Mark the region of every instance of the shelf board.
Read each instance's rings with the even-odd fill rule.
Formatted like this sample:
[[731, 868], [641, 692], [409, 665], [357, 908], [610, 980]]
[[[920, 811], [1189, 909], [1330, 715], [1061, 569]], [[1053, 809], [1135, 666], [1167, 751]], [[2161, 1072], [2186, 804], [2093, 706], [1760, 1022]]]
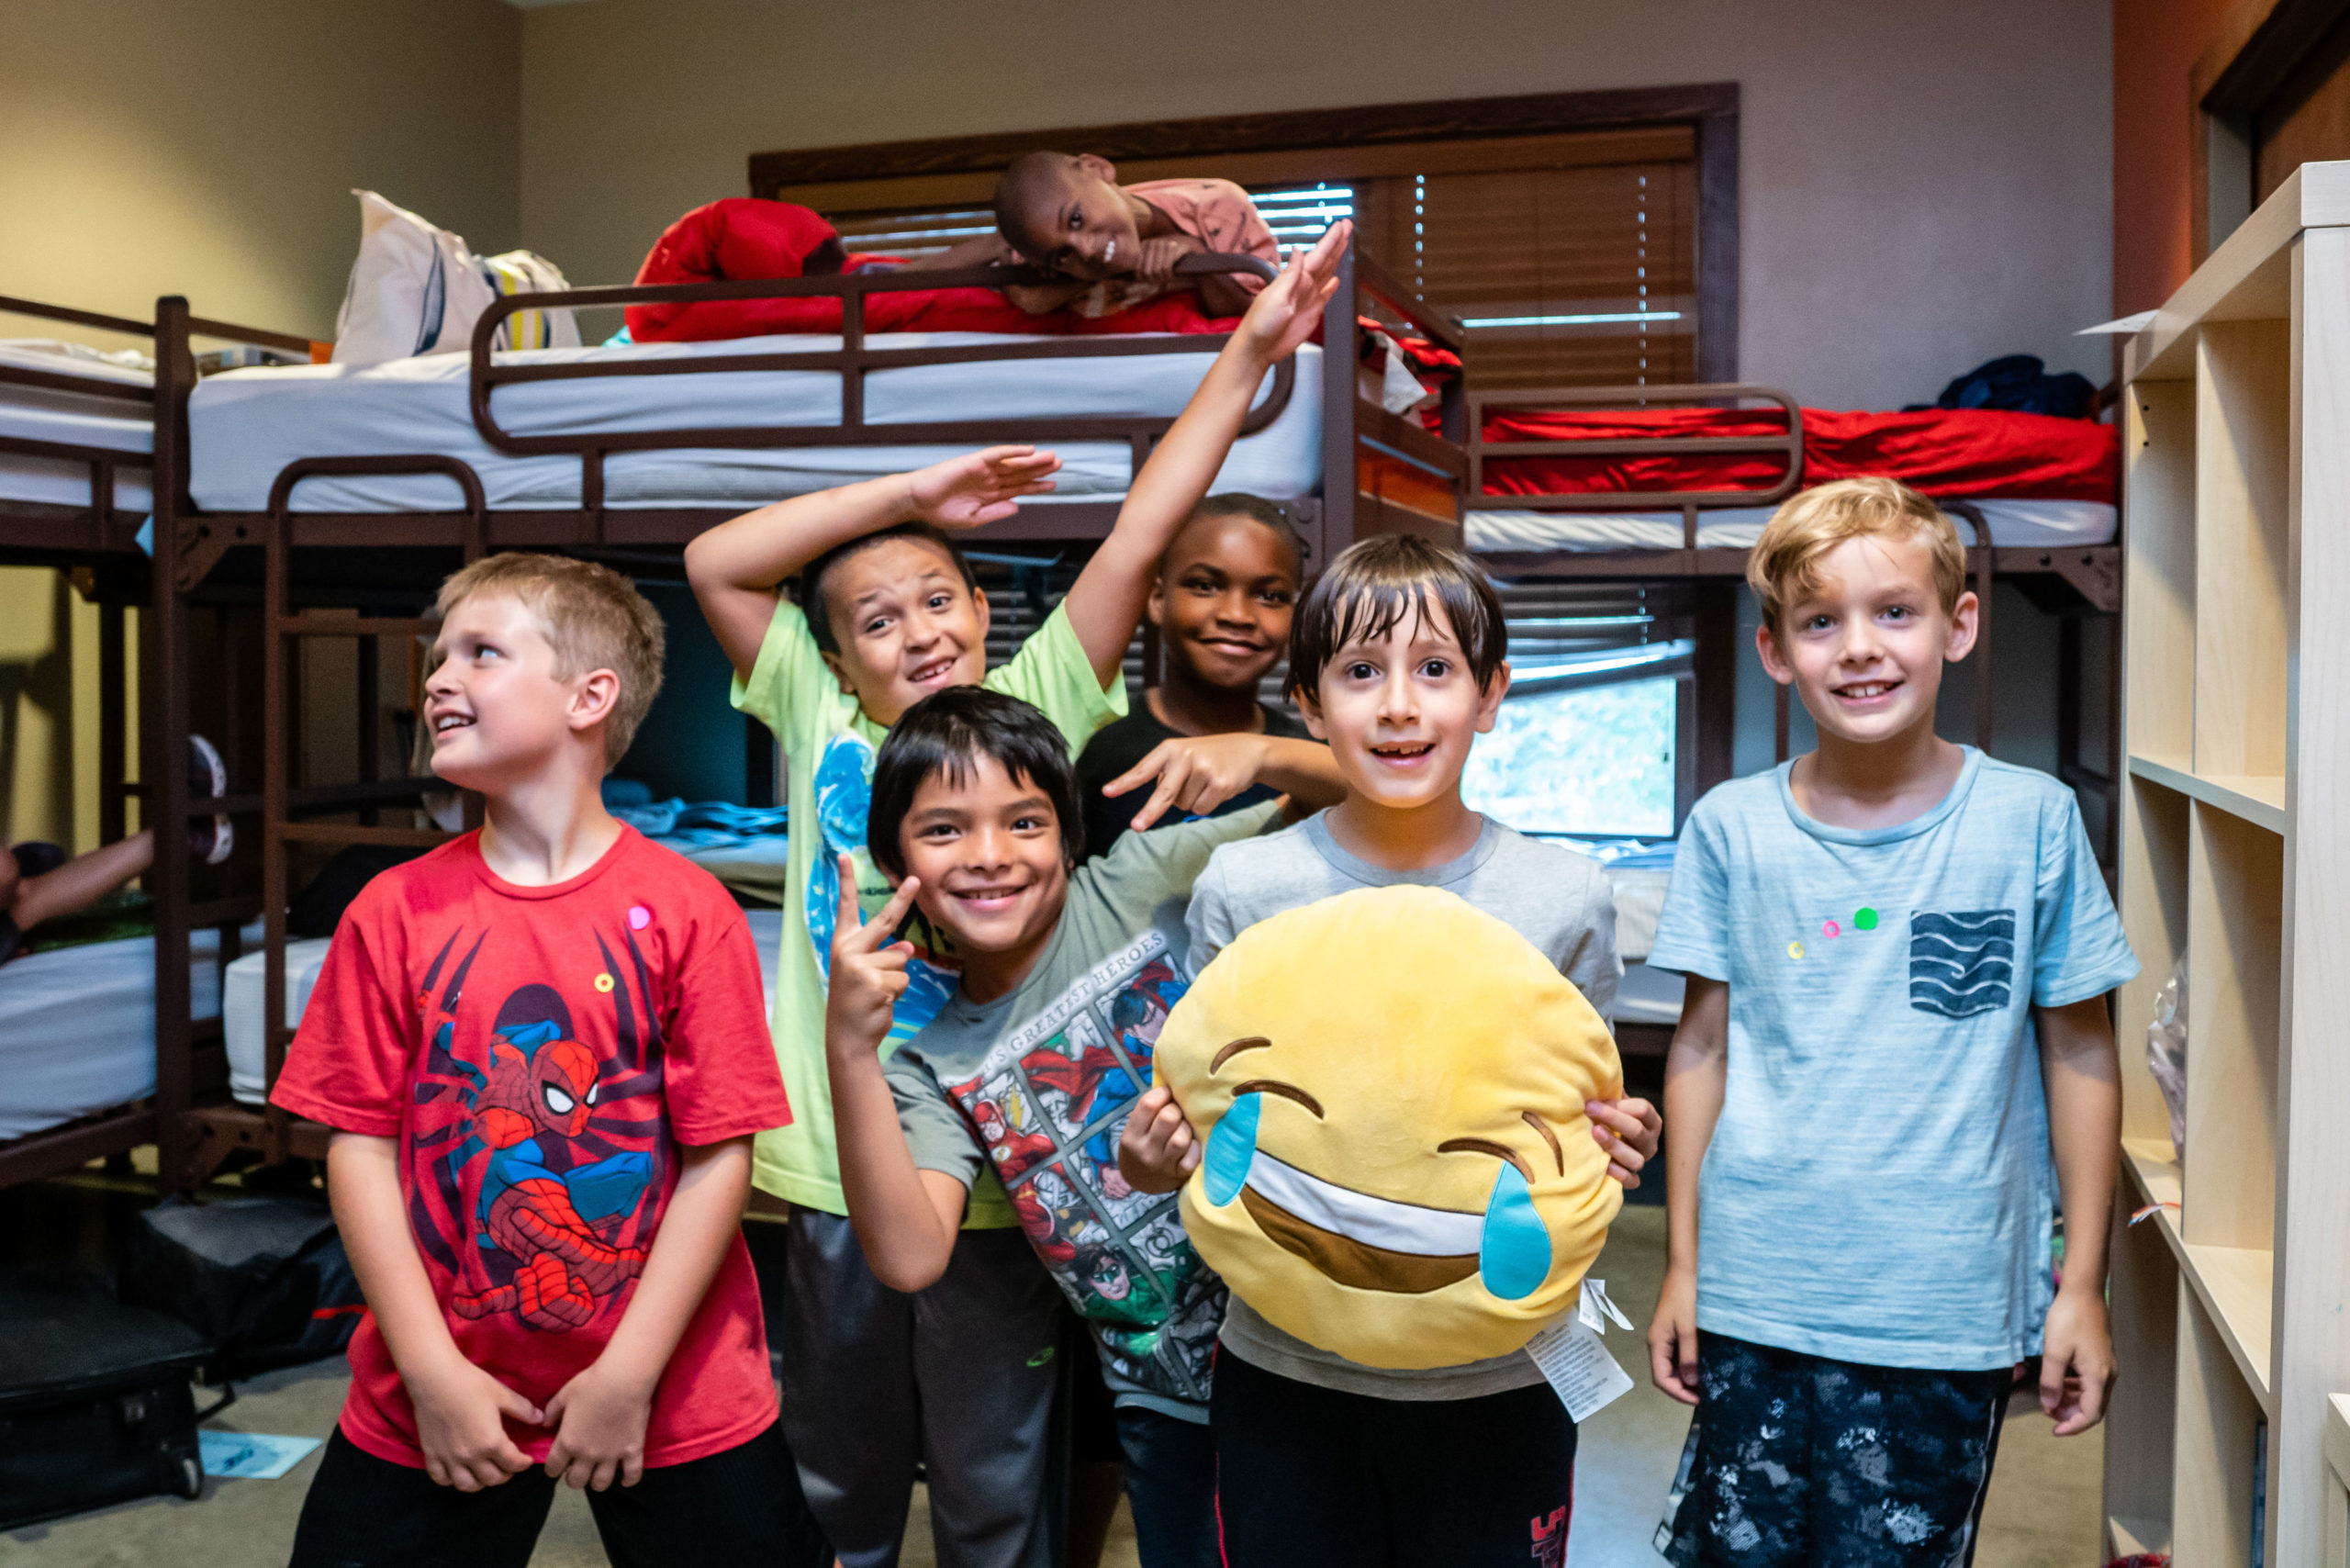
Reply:
[[[2274, 1260], [2271, 1251], [2188, 1242], [2183, 1237], [2180, 1210], [2168, 1205], [2143, 1222], [2159, 1226], [2179, 1268], [2265, 1413], [2274, 1421], [2275, 1408], [2268, 1378]], [[2177, 1205], [2182, 1193], [2181, 1172], [2166, 1138], [2123, 1138], [2124, 1161], [2144, 1202]]]
[[2337, 1478], [2336, 1484], [2350, 1485], [2350, 1396], [2337, 1392], [2328, 1396], [2323, 1432], [2323, 1451], [2328, 1464]]
[[2350, 162], [2308, 162], [2294, 173], [2236, 229], [2156, 312], [2154, 320], [2125, 345], [2123, 380], [2190, 378], [2194, 375], [2193, 330], [2205, 321], [2286, 317], [2289, 312], [2290, 252], [2302, 229], [2350, 224]]
[[2281, 776], [2205, 776], [2147, 757], [2133, 756], [2128, 760], [2131, 775], [2189, 797], [2265, 830], [2282, 835], [2286, 830], [2285, 781]]
[[2140, 1554], [2169, 1553], [2170, 1531], [2165, 1521], [2123, 1516], [2109, 1516], [2107, 1523], [2111, 1556], [2119, 1560]]

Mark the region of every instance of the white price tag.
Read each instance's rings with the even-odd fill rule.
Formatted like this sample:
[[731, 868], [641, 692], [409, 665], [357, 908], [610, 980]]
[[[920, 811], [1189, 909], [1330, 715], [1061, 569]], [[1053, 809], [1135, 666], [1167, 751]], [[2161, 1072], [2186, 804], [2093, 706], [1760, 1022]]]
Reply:
[[1618, 1327], [1629, 1332], [1635, 1327], [1616, 1305], [1609, 1297], [1605, 1281], [1586, 1277], [1582, 1282], [1579, 1298], [1578, 1316], [1581, 1321], [1595, 1334], [1604, 1334], [1606, 1322], [1611, 1321]]
[[1524, 1349], [1561, 1399], [1573, 1421], [1580, 1424], [1633, 1388], [1633, 1381], [1616, 1361], [1598, 1337], [1578, 1316], [1566, 1316], [1534, 1337]]

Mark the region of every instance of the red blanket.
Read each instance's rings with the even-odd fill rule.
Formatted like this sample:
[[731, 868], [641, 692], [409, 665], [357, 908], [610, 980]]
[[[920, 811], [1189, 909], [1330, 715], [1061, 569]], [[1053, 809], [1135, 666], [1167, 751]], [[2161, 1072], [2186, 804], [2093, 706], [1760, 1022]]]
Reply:
[[[2119, 494], [2119, 433], [2113, 426], [2027, 413], [1972, 409], [1885, 413], [1805, 409], [1804, 487], [1865, 474], [1894, 476], [1930, 495], [1954, 498], [2066, 499], [2115, 503]], [[1571, 456], [1503, 457], [1489, 445], [1483, 484], [1488, 495], [1544, 495], [1640, 491], [1767, 489], [1785, 473], [1784, 459], [1771, 453], [1579, 458]], [[1624, 440], [1669, 436], [1776, 435], [1785, 430], [1785, 414], [1777, 409], [1725, 410], [1698, 409], [1589, 411], [1498, 409], [1487, 411], [1485, 432], [1489, 444], [1518, 441]]]
[[[635, 281], [640, 285], [791, 278], [819, 274], [838, 253], [837, 236], [830, 224], [808, 208], [783, 202], [729, 197], [693, 210], [671, 225], [651, 250]], [[878, 292], [867, 297], [864, 320], [867, 332], [949, 330], [1035, 334], [1230, 331], [1235, 320], [1204, 316], [1192, 290], [1162, 295], [1128, 311], [1091, 320], [1064, 311], [1034, 316], [1013, 306], [998, 291], [980, 287]], [[800, 297], [638, 305], [625, 309], [629, 331], [635, 341], [704, 341], [782, 333], [834, 333], [841, 330], [842, 308], [838, 297]], [[852, 256], [845, 263], [849, 271], [892, 263], [895, 258]]]

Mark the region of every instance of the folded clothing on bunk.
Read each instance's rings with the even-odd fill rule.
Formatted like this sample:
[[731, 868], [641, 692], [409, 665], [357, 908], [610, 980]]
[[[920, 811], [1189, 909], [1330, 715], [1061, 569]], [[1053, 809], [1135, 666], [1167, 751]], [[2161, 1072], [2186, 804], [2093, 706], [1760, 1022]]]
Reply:
[[[834, 226], [807, 207], [779, 201], [737, 197], [711, 202], [674, 222], [650, 250], [634, 282], [639, 286], [792, 279], [898, 266], [897, 257], [845, 254]], [[964, 287], [879, 292], [865, 301], [867, 331], [971, 331], [1033, 334], [1229, 331], [1234, 321], [1204, 316], [1192, 291], [1163, 295], [1128, 310], [1090, 319], [1065, 310], [1031, 315], [991, 288]], [[834, 297], [655, 303], [626, 308], [628, 335], [635, 342], [690, 342], [842, 330], [842, 301]]]
[[701, 849], [734, 847], [762, 837], [782, 837], [787, 830], [788, 812], [782, 808], [754, 808], [723, 801], [689, 802], [678, 798], [637, 802], [611, 801], [608, 791], [607, 807], [613, 816], [635, 828], [647, 838], [684, 853]]
[[[1985, 409], [1930, 409], [1896, 413], [1805, 409], [1802, 487], [1864, 475], [1891, 476], [1930, 495], [1954, 498], [2089, 501], [2112, 506], [2119, 497], [2119, 433], [2113, 426], [2031, 413]], [[1778, 436], [1788, 427], [1782, 409], [1585, 410], [1507, 408], [1486, 411], [1485, 495], [1536, 495], [1691, 490], [1767, 490], [1785, 474], [1785, 463], [1777, 454], [1708, 452], [1619, 456], [1506, 456], [1507, 442]]]

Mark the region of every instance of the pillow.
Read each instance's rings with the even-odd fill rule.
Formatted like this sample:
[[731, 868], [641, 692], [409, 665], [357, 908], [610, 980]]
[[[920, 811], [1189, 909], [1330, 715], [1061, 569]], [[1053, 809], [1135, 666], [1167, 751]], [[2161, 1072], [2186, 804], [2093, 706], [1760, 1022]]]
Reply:
[[1402, 886], [1355, 890], [1282, 913], [1245, 931], [1215, 958], [1169, 1016], [1156, 1047], [1156, 1068], [1204, 1141], [1203, 1158], [1181, 1193], [1181, 1215], [1192, 1244], [1243, 1301], [1288, 1334], [1366, 1365], [1394, 1369], [1440, 1368], [1513, 1352], [1573, 1304], [1622, 1199], [1583, 1113], [1586, 1100], [1621, 1094], [1621, 1068], [1607, 1027], [1573, 985], [1516, 930], [1441, 889]]
[[[362, 206], [362, 241], [339, 313], [332, 363], [363, 366], [416, 355], [464, 351], [480, 314], [500, 295], [568, 288], [559, 269], [530, 252], [518, 251], [489, 258], [476, 257], [460, 236], [433, 225], [371, 191], [353, 190]], [[498, 348], [576, 347], [580, 341], [573, 311], [522, 311], [502, 322], [493, 345]]]

